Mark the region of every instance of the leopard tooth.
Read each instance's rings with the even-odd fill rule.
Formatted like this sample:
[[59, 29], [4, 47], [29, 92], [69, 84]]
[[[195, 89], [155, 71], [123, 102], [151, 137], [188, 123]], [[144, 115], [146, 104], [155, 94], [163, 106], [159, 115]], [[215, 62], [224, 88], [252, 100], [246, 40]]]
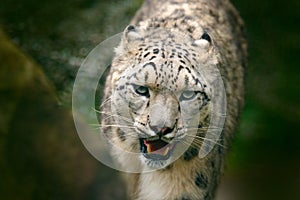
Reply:
[[163, 155], [166, 156], [167, 155], [169, 151], [169, 147], [168, 146], [165, 150]]
[[158, 137], [160, 136], [155, 136], [147, 138], [147, 141], [154, 141], [160, 138]]
[[163, 137], [162, 136], [161, 140], [167, 143], [170, 143], [170, 139]]
[[147, 153], [151, 153], [152, 152], [151, 145], [146, 145], [147, 147]]

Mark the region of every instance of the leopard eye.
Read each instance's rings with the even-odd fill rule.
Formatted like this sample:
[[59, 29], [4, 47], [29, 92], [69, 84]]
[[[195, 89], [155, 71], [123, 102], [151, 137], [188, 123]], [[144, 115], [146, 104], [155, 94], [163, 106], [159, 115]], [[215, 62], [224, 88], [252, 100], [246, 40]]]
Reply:
[[197, 92], [195, 91], [185, 91], [181, 94], [180, 98], [180, 101], [190, 100], [196, 97], [197, 96]]
[[150, 97], [148, 96], [150, 96], [148, 87], [136, 85], [133, 86], [136, 93], [142, 96]]

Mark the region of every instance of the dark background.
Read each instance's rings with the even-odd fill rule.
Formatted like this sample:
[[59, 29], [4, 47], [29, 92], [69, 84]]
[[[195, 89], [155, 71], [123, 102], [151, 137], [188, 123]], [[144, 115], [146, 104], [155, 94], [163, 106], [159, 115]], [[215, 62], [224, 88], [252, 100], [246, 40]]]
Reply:
[[[82, 61], [95, 46], [106, 38], [123, 30], [141, 3], [141, 0], [22, 0], [2, 0], [0, 4], [0, 199], [124, 199], [124, 189], [116, 171], [107, 168], [92, 157], [85, 149], [78, 138], [73, 124], [71, 112], [71, 99], [72, 85], [78, 69]], [[300, 135], [299, 130], [300, 114], [299, 71], [300, 61], [299, 57], [300, 35], [299, 25], [300, 19], [300, 2], [295, 0], [278, 1], [234, 0], [235, 5], [246, 23], [249, 46], [249, 62], [247, 70], [246, 104], [232, 150], [229, 156], [225, 175], [219, 191], [218, 200], [237, 200], [298, 199], [300, 195]]]

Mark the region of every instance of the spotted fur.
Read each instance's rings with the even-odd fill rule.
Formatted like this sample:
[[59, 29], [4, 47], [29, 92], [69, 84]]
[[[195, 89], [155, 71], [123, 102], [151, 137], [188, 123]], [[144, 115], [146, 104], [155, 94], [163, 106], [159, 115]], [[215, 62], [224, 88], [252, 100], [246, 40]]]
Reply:
[[[163, 161], [141, 156], [139, 159], [129, 158], [121, 151], [113, 148], [112, 153], [123, 167], [133, 167], [137, 169], [152, 168], [163, 168], [152, 172], [146, 173], [126, 174], [130, 198], [142, 200], [153, 199], [202, 199], [208, 200], [213, 199], [223, 166], [226, 151], [224, 147], [229, 147], [233, 136], [233, 132], [237, 124], [239, 114], [243, 104], [243, 69], [246, 63], [246, 43], [243, 23], [234, 7], [226, 0], [147, 0], [137, 13], [132, 22], [124, 31], [122, 41], [116, 49], [110, 72], [106, 80], [104, 102], [101, 108], [103, 114], [102, 121], [103, 131], [114, 144], [124, 150], [130, 152], [141, 153], [141, 139], [159, 137], [167, 141], [178, 140], [180, 144], [176, 145], [169, 158]], [[215, 84], [216, 68], [220, 72], [225, 86], [227, 101], [227, 112], [225, 125], [218, 143], [205, 158], [199, 158], [198, 154], [205, 137], [211, 114], [212, 99], [212, 92], [219, 86]], [[172, 160], [181, 143], [192, 143], [178, 159]], [[188, 127], [195, 127], [196, 137], [189, 137]]]

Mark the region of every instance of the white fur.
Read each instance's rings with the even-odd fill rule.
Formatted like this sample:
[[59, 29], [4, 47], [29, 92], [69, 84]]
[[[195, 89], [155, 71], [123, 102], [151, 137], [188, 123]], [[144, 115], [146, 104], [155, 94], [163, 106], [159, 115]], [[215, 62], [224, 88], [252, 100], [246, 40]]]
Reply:
[[195, 42], [194, 43], [198, 46], [206, 50], [208, 50], [210, 46], [210, 45], [209, 41], [208, 41], [204, 39], [198, 39], [200, 40], [195, 40]]

